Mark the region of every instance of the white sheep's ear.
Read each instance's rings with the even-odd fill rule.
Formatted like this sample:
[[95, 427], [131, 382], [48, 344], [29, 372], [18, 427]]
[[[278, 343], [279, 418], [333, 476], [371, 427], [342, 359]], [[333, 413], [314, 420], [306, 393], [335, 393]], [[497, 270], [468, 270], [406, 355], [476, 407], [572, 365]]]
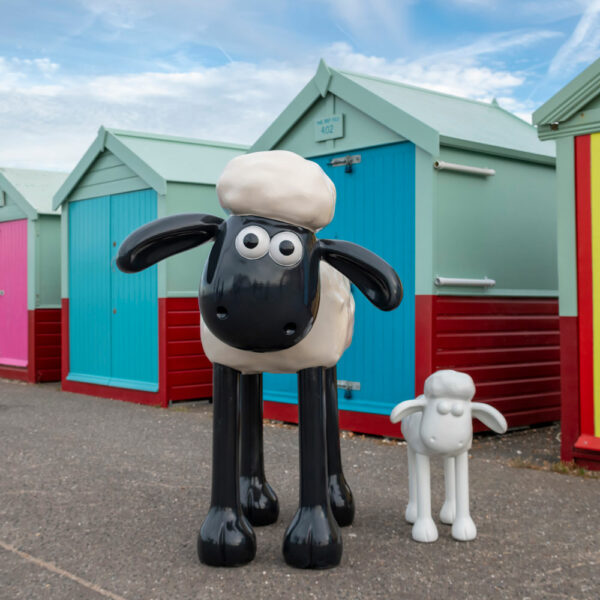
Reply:
[[479, 420], [489, 428], [497, 433], [505, 433], [507, 430], [507, 422], [505, 418], [498, 410], [487, 404], [483, 403], [476, 403], [471, 403], [472, 416]]
[[426, 400], [424, 395], [422, 395], [413, 400], [403, 401], [395, 406], [390, 415], [390, 419], [392, 423], [397, 423], [411, 414], [423, 411], [426, 404]]

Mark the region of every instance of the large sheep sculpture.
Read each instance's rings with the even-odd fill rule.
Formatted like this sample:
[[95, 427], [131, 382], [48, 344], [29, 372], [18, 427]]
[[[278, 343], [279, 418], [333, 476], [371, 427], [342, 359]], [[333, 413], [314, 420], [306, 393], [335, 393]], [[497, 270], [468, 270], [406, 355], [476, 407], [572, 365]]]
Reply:
[[[262, 455], [262, 372], [299, 374], [300, 506], [285, 535], [283, 549], [285, 560], [295, 567], [324, 568], [338, 565], [342, 554], [342, 540], [338, 525], [350, 524], [355, 511], [352, 496], [341, 469], [337, 407], [336, 363], [352, 340], [354, 304], [348, 279], [377, 307], [385, 311], [397, 308], [402, 298], [402, 284], [391, 266], [366, 249], [345, 241], [317, 239], [315, 233], [334, 218], [335, 186], [318, 165], [286, 150], [241, 155], [228, 163], [216, 186], [221, 205], [230, 215], [226, 220], [206, 214], [175, 215], [152, 222], [133, 232], [121, 245], [116, 265], [125, 272], [137, 272], [175, 254], [210, 241], [214, 242], [200, 285], [201, 338], [206, 355], [214, 364], [213, 385], [214, 409], [211, 507], [199, 533], [198, 550], [201, 561], [210, 565], [239, 565], [253, 560], [257, 548], [252, 526], [274, 522], [279, 511], [276, 496], [265, 479]], [[241, 419], [241, 453], [237, 452]]]
[[407, 442], [408, 448], [409, 500], [405, 513], [406, 521], [413, 523], [412, 534], [413, 539], [420, 542], [432, 542], [438, 539], [438, 532], [431, 515], [430, 470], [430, 456], [440, 455], [444, 457], [445, 500], [440, 512], [440, 521], [452, 525], [452, 537], [465, 542], [476, 538], [477, 531], [469, 510], [468, 452], [472, 444], [472, 419], [476, 418], [497, 433], [504, 433], [507, 428], [507, 422], [501, 413], [487, 404], [470, 402], [475, 394], [475, 386], [471, 377], [467, 374], [451, 370], [441, 370], [429, 376], [425, 381], [424, 394], [415, 399], [399, 403], [393, 410], [390, 418], [393, 423], [402, 422], [401, 431]]

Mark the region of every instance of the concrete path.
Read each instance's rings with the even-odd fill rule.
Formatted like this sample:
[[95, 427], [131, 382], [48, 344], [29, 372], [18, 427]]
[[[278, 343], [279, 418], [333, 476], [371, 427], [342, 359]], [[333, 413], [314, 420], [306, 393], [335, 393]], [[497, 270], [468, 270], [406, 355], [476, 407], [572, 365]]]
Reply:
[[[283, 534], [295, 511], [298, 494], [297, 428], [272, 423], [265, 427], [266, 472], [281, 501], [281, 517], [277, 525], [256, 530], [258, 545], [256, 560], [246, 567], [231, 569], [208, 568], [197, 562], [196, 536], [208, 507], [210, 482], [211, 406], [202, 403], [166, 410], [60, 392], [58, 384], [32, 386], [0, 380], [0, 600], [38, 600], [170, 600], [238, 598], [251, 599], [363, 598], [450, 599], [600, 598], [600, 480], [512, 466], [510, 460], [538, 463], [556, 456], [556, 426], [476, 439], [470, 463], [472, 514], [480, 533], [473, 543], [454, 542], [447, 526], [440, 525], [440, 539], [432, 545], [413, 542], [403, 514], [407, 493], [406, 445], [363, 436], [344, 437], [342, 447], [346, 473], [357, 500], [356, 524], [343, 530], [344, 555], [339, 568], [326, 571], [298, 571], [287, 566], [281, 556]], [[442, 501], [442, 472], [436, 464], [433, 475], [434, 510], [438, 511]]]

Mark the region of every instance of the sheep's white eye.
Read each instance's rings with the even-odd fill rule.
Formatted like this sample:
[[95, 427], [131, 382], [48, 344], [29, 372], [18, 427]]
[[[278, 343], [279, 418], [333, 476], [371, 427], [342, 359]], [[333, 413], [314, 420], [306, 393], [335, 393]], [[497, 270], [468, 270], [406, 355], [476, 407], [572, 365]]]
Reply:
[[286, 231], [276, 234], [271, 240], [269, 251], [271, 258], [278, 264], [282, 266], [293, 266], [299, 263], [303, 255], [303, 247], [300, 238], [293, 232]]
[[438, 403], [437, 408], [438, 413], [444, 415], [449, 413], [451, 409], [451, 407], [450, 402], [446, 401], [447, 400], [443, 400]]
[[452, 406], [451, 411], [454, 416], [462, 416], [464, 413], [464, 405], [461, 403], [454, 403]]
[[269, 250], [270, 237], [267, 231], [260, 227], [256, 226], [248, 226], [241, 230], [236, 237], [235, 242], [235, 248], [242, 257], [253, 260], [263, 257]]

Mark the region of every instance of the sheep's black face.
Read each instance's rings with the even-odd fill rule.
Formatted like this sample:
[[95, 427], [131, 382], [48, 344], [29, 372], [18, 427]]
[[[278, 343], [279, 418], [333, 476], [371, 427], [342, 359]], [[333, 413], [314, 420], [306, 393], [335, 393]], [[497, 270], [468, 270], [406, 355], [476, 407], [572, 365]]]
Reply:
[[319, 259], [316, 236], [309, 230], [282, 222], [254, 216], [231, 216], [221, 226], [204, 271], [200, 292], [200, 308], [203, 319], [213, 334], [227, 344], [240, 349], [258, 352], [276, 351], [294, 346], [308, 334], [314, 322], [319, 304]]

